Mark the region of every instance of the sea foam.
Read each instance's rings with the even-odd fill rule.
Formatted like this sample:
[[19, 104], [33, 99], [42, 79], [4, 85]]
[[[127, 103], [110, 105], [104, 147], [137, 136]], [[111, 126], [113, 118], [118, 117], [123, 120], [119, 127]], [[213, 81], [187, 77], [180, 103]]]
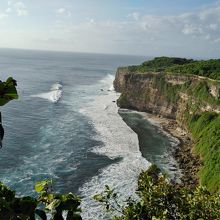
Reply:
[[150, 164], [145, 158], [143, 158], [139, 149], [139, 144], [137, 135], [131, 128], [127, 126], [118, 113], [118, 108], [115, 102], [119, 96], [112, 88], [112, 83], [114, 78], [112, 75], [108, 75], [105, 79], [101, 80], [99, 83], [103, 91], [100, 95], [93, 97], [93, 101], [87, 104], [85, 108], [81, 109], [81, 113], [82, 113], [89, 117], [97, 133], [97, 136], [93, 138], [100, 141], [105, 144], [91, 149], [94, 153], [107, 156], [112, 159], [121, 158], [118, 162], [100, 170], [99, 174], [83, 185], [80, 189], [81, 194], [83, 198], [82, 202], [83, 218], [87, 220], [92, 219], [106, 219], [107, 217], [103, 210], [92, 198], [94, 194], [102, 192], [105, 185], [108, 185], [116, 190], [121, 196], [121, 200], [124, 200], [130, 196], [135, 195], [135, 191], [137, 187], [137, 179], [140, 172], [147, 169]]
[[58, 102], [61, 99], [63, 91], [62, 92], [62, 87], [63, 87], [60, 83], [56, 83], [52, 85], [49, 92], [41, 93], [35, 95], [31, 95], [31, 97], [35, 97], [45, 99], [50, 101], [54, 103]]

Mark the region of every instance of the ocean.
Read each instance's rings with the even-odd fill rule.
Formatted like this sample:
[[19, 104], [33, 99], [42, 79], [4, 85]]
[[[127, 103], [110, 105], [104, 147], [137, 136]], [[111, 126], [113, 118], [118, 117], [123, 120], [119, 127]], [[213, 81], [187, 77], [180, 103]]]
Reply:
[[171, 138], [153, 124], [143, 119], [142, 115], [136, 112], [119, 110], [115, 102], [120, 95], [114, 91], [112, 84], [117, 67], [121, 66], [139, 64], [148, 58], [135, 56], [53, 52], [7, 49], [0, 49], [0, 80], [6, 80], [10, 75], [17, 80], [19, 99], [11, 102], [1, 108], [3, 124], [5, 131], [3, 147], [0, 151], [0, 181], [16, 190], [17, 195], [35, 195], [33, 186], [36, 181], [47, 179], [52, 179], [54, 183], [54, 190], [61, 193], [70, 192], [76, 193], [82, 197], [83, 219], [109, 219], [108, 215], [103, 212], [101, 207], [91, 199], [93, 195], [102, 191], [106, 184], [118, 191], [122, 200], [135, 194], [138, 174], [149, 167], [151, 161], [156, 163], [168, 173], [175, 162], [171, 162], [169, 153], [175, 144]]

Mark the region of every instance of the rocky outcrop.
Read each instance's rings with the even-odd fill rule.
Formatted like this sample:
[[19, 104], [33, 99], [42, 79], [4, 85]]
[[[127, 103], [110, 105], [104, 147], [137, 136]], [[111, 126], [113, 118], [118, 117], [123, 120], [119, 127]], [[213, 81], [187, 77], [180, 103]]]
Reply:
[[127, 68], [119, 68], [116, 74], [114, 85], [116, 91], [122, 93], [117, 103], [118, 103], [119, 107], [128, 108], [160, 115], [169, 118], [177, 120], [178, 123], [184, 126], [184, 120], [186, 112], [189, 114], [195, 114], [195, 112], [210, 111], [220, 112], [219, 99], [219, 90], [217, 89], [219, 85], [211, 81], [209, 81], [204, 78], [199, 78], [198, 76], [188, 75], [169, 74], [160, 72], [154, 73], [150, 72], [146, 73], [135, 73], [129, 72]]
[[[176, 106], [170, 104], [169, 100], [163, 95], [155, 85], [155, 79], [161, 79], [161, 73], [150, 73], [146, 74], [131, 74], [123, 75], [123, 81], [121, 78], [120, 83], [123, 87], [120, 87], [119, 90], [115, 90], [123, 93], [118, 101], [118, 106], [126, 108], [132, 108], [140, 111], [144, 111], [156, 114], [159, 114], [169, 118], [175, 118], [177, 109], [176, 110]], [[117, 83], [117, 77], [115, 81]]]
[[[177, 149], [174, 155], [183, 171], [183, 184], [190, 186], [194, 186], [201, 180], [212, 191], [218, 190], [218, 184], [214, 185], [208, 184], [217, 181], [215, 175], [207, 175], [206, 171], [209, 167], [209, 164], [215, 164], [216, 158], [214, 153], [202, 160], [199, 160], [200, 156], [205, 157], [198, 150], [201, 144], [197, 146], [199, 140], [197, 135], [194, 133], [195, 140], [191, 135], [192, 127], [191, 127], [196, 120], [198, 132], [200, 130], [199, 126], [203, 129], [198, 120], [202, 115], [209, 115], [209, 119], [217, 117], [215, 113], [220, 113], [220, 82], [203, 77], [191, 75], [169, 74], [170, 73], [157, 72], [139, 73], [129, 71], [129, 68], [119, 68], [116, 74], [114, 85], [116, 91], [121, 93], [120, 98], [116, 101], [119, 107], [132, 109], [152, 113], [169, 119], [174, 122], [171, 126], [174, 130], [179, 128], [187, 132], [183, 137], [178, 137], [181, 141], [181, 147]], [[205, 142], [208, 138], [218, 138], [218, 134], [214, 132], [211, 137], [210, 137], [208, 132], [202, 134], [206, 135]], [[195, 153], [193, 146], [197, 147], [197, 156]], [[170, 131], [169, 126], [166, 125], [164, 129]], [[211, 146], [204, 142], [207, 148], [211, 149]], [[197, 175], [199, 170], [203, 175], [202, 177]], [[217, 129], [218, 123], [215, 125]], [[217, 150], [215, 154], [219, 154]], [[206, 114], [203, 112], [210, 112]], [[204, 149], [208, 152], [210, 150]], [[212, 170], [216, 168], [210, 168]]]
[[219, 99], [220, 97], [220, 86], [218, 85], [219, 86], [215, 85], [211, 85], [213, 86], [210, 86], [210, 92], [213, 97], [217, 99]]

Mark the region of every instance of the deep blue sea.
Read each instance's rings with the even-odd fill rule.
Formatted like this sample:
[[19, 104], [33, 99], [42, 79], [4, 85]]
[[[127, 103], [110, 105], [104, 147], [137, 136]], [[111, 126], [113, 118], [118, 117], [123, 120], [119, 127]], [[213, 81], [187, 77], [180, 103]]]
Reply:
[[34, 182], [46, 179], [53, 179], [56, 192], [72, 192], [80, 194], [82, 198], [83, 219], [105, 219], [109, 218], [100, 212], [100, 208], [91, 198], [94, 194], [103, 190], [105, 184], [109, 185], [125, 196], [134, 194], [138, 175], [142, 170], [147, 168], [151, 162], [156, 162], [162, 166], [169, 160], [167, 156], [169, 150], [172, 146], [169, 137], [136, 113], [128, 112], [122, 112], [120, 117], [115, 101], [120, 96], [113, 91], [112, 84], [117, 67], [122, 66], [142, 63], [147, 58], [132, 56], [75, 53], [51, 52], [24, 50], [0, 49], [0, 79], [5, 81], [7, 77], [12, 76], [17, 80], [18, 86], [19, 99], [8, 104], [1, 109], [5, 131], [4, 145], [0, 152], [0, 180], [17, 191], [17, 195], [34, 195]]

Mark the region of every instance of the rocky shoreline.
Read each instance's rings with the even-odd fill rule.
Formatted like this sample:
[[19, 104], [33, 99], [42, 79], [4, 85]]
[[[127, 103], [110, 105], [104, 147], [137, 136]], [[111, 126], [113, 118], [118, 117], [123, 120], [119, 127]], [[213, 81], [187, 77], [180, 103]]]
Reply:
[[179, 145], [173, 153], [174, 158], [176, 159], [178, 163], [182, 173], [182, 177], [181, 178], [182, 184], [188, 187], [194, 187], [199, 184], [199, 179], [197, 174], [198, 174], [201, 165], [201, 161], [199, 157], [193, 153], [193, 144], [194, 144], [190, 136], [186, 131], [179, 127], [178, 123], [174, 120], [165, 118], [158, 115], [148, 114], [150, 113], [145, 113], [144, 116], [147, 120], [155, 122], [161, 126], [163, 130], [164, 130], [176, 138], [180, 141]]

